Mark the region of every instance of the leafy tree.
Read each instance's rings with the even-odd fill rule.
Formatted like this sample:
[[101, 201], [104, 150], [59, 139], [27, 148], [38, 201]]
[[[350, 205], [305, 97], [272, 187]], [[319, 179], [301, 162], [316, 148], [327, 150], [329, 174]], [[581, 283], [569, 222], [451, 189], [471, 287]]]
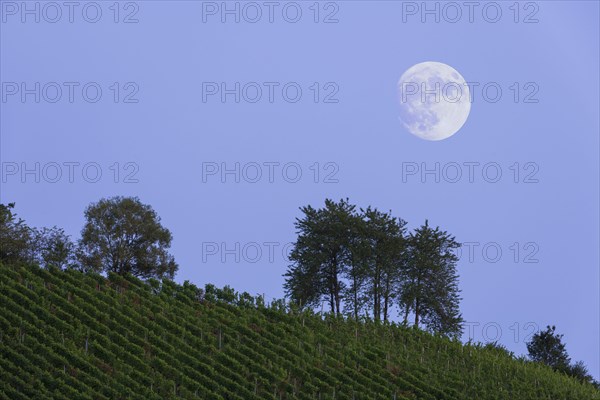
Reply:
[[401, 219], [396, 219], [389, 213], [384, 213], [374, 208], [369, 207], [362, 211], [365, 228], [365, 238], [368, 243], [368, 254], [365, 271], [367, 284], [365, 288], [369, 303], [372, 307], [374, 321], [388, 320], [389, 312], [397, 292], [395, 289], [399, 282], [401, 270], [405, 267], [405, 228], [406, 222]]
[[589, 373], [589, 372], [583, 361], [578, 361], [574, 364], [570, 365], [567, 369], [567, 374], [584, 383], [590, 383], [598, 387], [598, 383], [594, 379]]
[[0, 203], [0, 261], [32, 261], [33, 254], [32, 231], [25, 223], [23, 219], [17, 218], [17, 214], [12, 211], [15, 205], [13, 202], [6, 205]]
[[159, 217], [151, 206], [141, 203], [137, 197], [114, 197], [91, 204], [85, 211], [86, 222], [81, 234], [80, 245], [80, 257], [83, 267], [90, 270], [112, 272], [120, 274], [130, 273], [143, 278], [173, 278], [178, 267], [173, 257], [168, 252], [172, 239], [170, 231], [162, 226]]
[[56, 227], [50, 228], [34, 229], [32, 234], [35, 245], [35, 260], [42, 266], [47, 268], [53, 266], [61, 269], [75, 266], [75, 244], [71, 241], [70, 236], [65, 233], [64, 230]]
[[284, 290], [294, 303], [307, 308], [315, 308], [324, 300], [329, 302], [331, 312], [338, 315], [342, 313], [341, 302], [344, 306], [343, 312], [355, 319], [364, 311], [376, 321], [388, 321], [391, 308], [397, 305], [403, 307], [406, 321], [411, 312], [415, 317], [415, 327], [424, 324], [429, 330], [454, 338], [462, 332], [462, 317], [459, 310], [460, 301], [456, 265], [458, 259], [453, 250], [460, 246], [452, 236], [438, 228], [432, 229], [427, 223], [407, 238], [405, 221], [371, 207], [357, 211], [355, 206], [344, 200], [337, 202], [327, 199], [324, 208], [316, 209], [310, 206], [302, 207], [303, 217], [297, 219], [295, 224], [298, 236], [290, 256], [292, 262], [285, 275]]
[[427, 222], [410, 234], [408, 241], [409, 245], [407, 266], [402, 271], [399, 288], [400, 303], [404, 310], [404, 322], [406, 323], [410, 313], [414, 314], [414, 326], [418, 328], [421, 322], [431, 331], [451, 337], [455, 337], [461, 334], [463, 321], [459, 308], [460, 300], [456, 267], [458, 258], [453, 250], [460, 246], [454, 237], [438, 228], [432, 229]]
[[593, 379], [584, 363], [580, 361], [570, 365], [570, 358], [566, 350], [566, 346], [562, 340], [564, 335], [556, 333], [556, 326], [547, 326], [546, 329], [535, 334], [527, 344], [528, 353], [531, 360], [545, 364], [557, 371], [563, 372], [573, 377], [581, 382], [591, 384], [598, 388], [600, 387], [599, 383]]
[[348, 260], [343, 276], [347, 283], [342, 293], [346, 314], [358, 321], [361, 313], [368, 304], [369, 299], [365, 289], [367, 282], [368, 264], [371, 253], [371, 243], [369, 243], [368, 231], [368, 227], [361, 215], [353, 212], [348, 220], [347, 232], [348, 236], [347, 249]]
[[298, 237], [289, 257], [293, 264], [289, 266], [285, 276], [285, 280], [284, 287], [286, 295], [303, 307], [316, 307], [320, 303], [321, 295], [323, 290], [320, 279], [320, 270], [321, 266], [324, 262], [324, 255], [320, 248], [317, 236], [319, 232], [320, 221], [322, 217], [322, 212], [309, 206], [300, 208], [304, 215], [303, 219], [297, 218], [295, 224], [298, 233]]
[[284, 287], [288, 296], [294, 301], [304, 306], [316, 306], [323, 298], [329, 302], [331, 312], [340, 315], [341, 309], [342, 295], [346, 289], [342, 278], [350, 261], [350, 241], [355, 210], [355, 206], [349, 204], [347, 199], [337, 202], [327, 199], [323, 209], [315, 209], [310, 206], [302, 207], [301, 211], [305, 214], [303, 218], [297, 218], [295, 225], [298, 236], [290, 255], [292, 263], [285, 274], [286, 280]]
[[548, 325], [546, 329], [533, 335], [530, 341], [526, 344], [529, 356], [533, 361], [542, 363], [547, 365], [558, 371], [566, 372], [569, 368], [570, 358], [567, 353], [565, 345], [562, 341], [563, 335], [555, 332], [555, 326], [550, 326]]

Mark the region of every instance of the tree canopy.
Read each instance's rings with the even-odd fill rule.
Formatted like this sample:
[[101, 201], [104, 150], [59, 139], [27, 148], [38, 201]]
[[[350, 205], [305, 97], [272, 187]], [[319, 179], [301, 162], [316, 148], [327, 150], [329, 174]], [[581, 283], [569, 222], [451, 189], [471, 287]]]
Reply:
[[173, 278], [178, 268], [172, 255], [168, 252], [172, 239], [171, 232], [160, 224], [160, 218], [151, 206], [144, 204], [136, 197], [114, 197], [107, 199], [102, 199], [96, 203], [91, 204], [85, 211], [86, 222], [81, 233], [80, 246], [80, 256], [83, 268], [94, 270], [102, 270], [121, 274], [130, 273], [141, 278], [160, 277]]
[[17, 218], [17, 214], [14, 213], [15, 203], [10, 203], [6, 205], [0, 203], [0, 261], [19, 261], [30, 260], [33, 256], [31, 252], [32, 248], [31, 246], [32, 234], [30, 229], [21, 218]]
[[527, 349], [531, 360], [545, 364], [556, 370], [565, 371], [567, 370], [570, 362], [570, 358], [567, 353], [565, 345], [562, 341], [563, 335], [556, 333], [556, 326], [548, 326], [545, 330], [538, 332], [532, 336], [531, 340], [527, 344]]
[[343, 199], [338, 202], [327, 199], [323, 208], [317, 209], [307, 206], [301, 208], [303, 216], [297, 219], [295, 224], [298, 236], [293, 248], [290, 259], [292, 263], [285, 274], [285, 291], [291, 300], [304, 307], [317, 307], [323, 302], [328, 303], [331, 312], [338, 315], [345, 314], [357, 318], [367, 316], [376, 321], [388, 321], [392, 307], [397, 306], [407, 324], [409, 315], [414, 316], [414, 326], [424, 325], [428, 330], [451, 336], [461, 335], [463, 322], [459, 309], [460, 302], [456, 264], [458, 259], [453, 250], [460, 246], [453, 236], [438, 228], [432, 229], [427, 222], [408, 236], [406, 232], [406, 221], [372, 207], [360, 210], [347, 199]]

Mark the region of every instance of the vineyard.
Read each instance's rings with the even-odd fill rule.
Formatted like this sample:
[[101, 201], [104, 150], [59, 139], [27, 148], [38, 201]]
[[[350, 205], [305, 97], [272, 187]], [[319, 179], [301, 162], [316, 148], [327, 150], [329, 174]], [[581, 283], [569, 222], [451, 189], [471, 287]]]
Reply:
[[600, 399], [600, 391], [541, 365], [512, 358], [501, 350], [453, 341], [406, 327], [320, 316], [288, 309], [281, 301], [266, 305], [259, 298], [209, 286], [204, 290], [188, 283], [178, 285], [170, 281], [142, 280], [109, 274], [108, 278], [76, 271], [48, 270], [32, 266], [0, 265], [0, 399], [7, 399], [270, 399], [466, 399], [473, 400], [502, 399], [527, 400]]

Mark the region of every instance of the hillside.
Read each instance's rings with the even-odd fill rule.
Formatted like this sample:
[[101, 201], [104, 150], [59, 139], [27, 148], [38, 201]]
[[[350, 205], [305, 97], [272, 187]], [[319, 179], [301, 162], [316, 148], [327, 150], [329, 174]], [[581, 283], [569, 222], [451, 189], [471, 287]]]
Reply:
[[258, 299], [212, 288], [207, 292], [188, 284], [144, 282], [132, 277], [89, 275], [74, 271], [49, 271], [35, 267], [0, 265], [0, 399], [164, 399], [168, 398], [233, 399], [502, 399], [600, 399], [600, 392], [540, 365], [513, 359], [502, 351], [462, 344], [407, 328], [329, 318], [324, 320], [314, 315], [292, 315], [281, 310], [281, 305], [268, 307], [255, 303]]

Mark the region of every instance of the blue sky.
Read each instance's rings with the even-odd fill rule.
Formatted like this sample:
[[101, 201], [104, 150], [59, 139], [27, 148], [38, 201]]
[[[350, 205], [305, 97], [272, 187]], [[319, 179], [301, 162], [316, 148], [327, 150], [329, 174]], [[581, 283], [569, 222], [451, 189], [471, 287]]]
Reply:
[[[572, 360], [584, 360], [596, 378], [600, 378], [599, 211], [599, 7], [596, 1], [547, 1], [518, 4], [518, 16], [513, 2], [478, 3], [469, 22], [469, 10], [461, 5], [462, 17], [453, 24], [454, 10], [439, 5], [439, 23], [432, 14], [422, 15], [421, 2], [355, 1], [320, 3], [318, 16], [313, 2], [275, 3], [271, 24], [267, 7], [259, 5], [263, 16], [253, 24], [256, 8], [244, 8], [244, 3], [228, 2], [228, 7], [240, 6], [240, 23], [230, 14], [221, 22], [221, 2], [177, 1], [145, 1], [122, 5], [117, 16], [112, 1], [74, 8], [70, 23], [68, 9], [62, 8], [60, 18], [46, 2], [39, 3], [39, 15], [22, 13], [21, 2], [2, 1], [1, 35], [1, 202], [17, 202], [17, 212], [33, 226], [62, 226], [76, 238], [83, 224], [83, 209], [91, 202], [112, 195], [135, 195], [153, 206], [174, 235], [173, 252], [181, 267], [176, 281], [208, 282], [280, 298], [286, 262], [281, 250], [294, 239], [293, 222], [303, 204], [321, 205], [325, 198], [347, 197], [360, 206], [372, 205], [406, 219], [412, 229], [428, 219], [473, 247], [472, 258], [464, 249], [460, 263], [463, 317], [472, 325], [474, 340], [495, 339], [497, 327], [502, 330], [498, 340], [517, 353], [526, 353], [524, 343], [535, 328], [554, 323], [565, 338]], [[455, 136], [440, 142], [426, 142], [404, 131], [399, 119], [396, 85], [401, 73], [423, 60], [449, 63], [469, 82], [477, 83], [468, 121]], [[496, 102], [484, 98], [483, 86], [501, 87], [502, 97]], [[239, 81], [239, 103], [233, 93], [209, 95], [208, 88], [233, 89]], [[222, 169], [233, 170], [239, 165], [239, 183], [234, 173], [221, 176]], [[419, 174], [424, 170], [435, 170], [437, 164], [440, 176]], [[463, 177], [452, 184], [457, 164]], [[302, 13], [297, 23], [291, 23], [298, 8]], [[258, 86], [263, 97], [252, 103]], [[418, 174], [406, 175], [416, 165]], [[95, 103], [97, 87], [103, 92]], [[22, 99], [22, 88], [31, 90]], [[297, 87], [303, 94], [295, 101]]]

